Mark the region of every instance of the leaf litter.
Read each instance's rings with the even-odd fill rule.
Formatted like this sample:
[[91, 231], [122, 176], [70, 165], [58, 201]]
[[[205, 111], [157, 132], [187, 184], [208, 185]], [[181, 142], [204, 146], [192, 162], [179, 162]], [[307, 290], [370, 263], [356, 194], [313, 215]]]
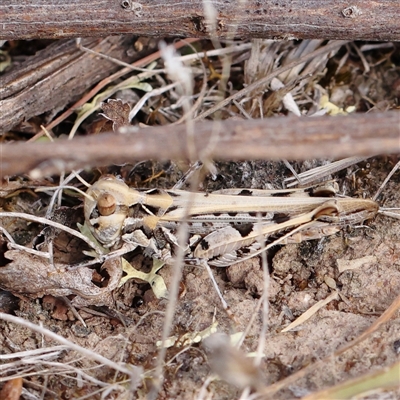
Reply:
[[[372, 225], [316, 242], [281, 247], [269, 256], [270, 281], [268, 293], [264, 293], [262, 269], [258, 258], [224, 269], [214, 271], [215, 278], [230, 307], [230, 316], [221, 307], [205, 270], [196, 267], [184, 268], [172, 326], [171, 342], [163, 366], [164, 380], [159, 398], [239, 398], [242, 389], [250, 385], [256, 392], [243, 392], [242, 397], [298, 398], [372, 370], [378, 370], [398, 360], [393, 345], [399, 339], [400, 321], [396, 314], [368, 338], [318, 369], [316, 360], [324, 359], [363, 333], [395, 300], [400, 290], [399, 224], [379, 215]], [[45, 326], [76, 344], [117, 363], [142, 367], [140, 378], [129, 381], [129, 374], [115, 365], [101, 368], [90, 359], [82, 359], [73, 347], [46, 357], [44, 351], [57, 343], [57, 337], [44, 339], [19, 325], [3, 322], [0, 337], [5, 354], [44, 348], [34, 364], [14, 364], [1, 361], [6, 380], [22, 375], [31, 396], [84, 398], [89, 395], [95, 398], [127, 398], [131, 395], [144, 398], [158, 384], [154, 371], [168, 299], [158, 296], [141, 278], [129, 279], [130, 266], [121, 267], [121, 257], [111, 258], [102, 263], [73, 267], [91, 259], [84, 255], [89, 246], [68, 233], [13, 217], [2, 217], [2, 224], [16, 244], [47, 253], [47, 258], [18, 249], [3, 235], [0, 287], [20, 298], [16, 316]], [[220, 109], [220, 118], [263, 118], [292, 113], [304, 116], [384, 110], [395, 108], [399, 98], [396, 83], [400, 78], [397, 45], [369, 48], [368, 44], [347, 43], [339, 50], [301, 64], [281, 75], [269, 84]], [[324, 45], [323, 41], [283, 42], [255, 40], [250, 43], [227, 43], [204, 63], [210, 76], [206, 80], [197, 57], [190, 67], [195, 81], [190, 99], [203, 98], [195, 114], [200, 115], [223, 98], [264, 77], [272, 71]], [[232, 187], [265, 188], [267, 183], [277, 188], [290, 174], [283, 163], [245, 162], [215, 164], [215, 173], [212, 178], [205, 167], [198, 172], [199, 187], [206, 191]], [[183, 163], [150, 161], [116, 166], [99, 166], [99, 171], [84, 171], [81, 175], [91, 183], [102, 173], [118, 174], [135, 187], [173, 187], [188, 167]], [[9, 212], [30, 212], [38, 217], [45, 214], [52, 195], [48, 192], [33, 192], [37, 186], [55, 186], [54, 178], [47, 177], [41, 182], [13, 178], [2, 183], [0, 209]], [[345, 194], [372, 196], [397, 158], [389, 156], [371, 159], [349, 167], [335, 176]], [[185, 114], [182, 92], [173, 87], [146, 98], [131, 124], [141, 125], [175, 123]], [[127, 122], [127, 116], [138, 101], [136, 92], [119, 81], [120, 91], [109, 90], [115, 96], [102, 105], [95, 99], [94, 118], [81, 127], [79, 114], [73, 132], [95, 134], [97, 121], [111, 120], [114, 128]], [[241, 351], [223, 345], [218, 359], [208, 354], [210, 346], [186, 342], [189, 334], [195, 338], [202, 332], [214, 332], [215, 320], [221, 333], [247, 332]], [[75, 210], [61, 221], [75, 230], [82, 219], [81, 200], [65, 190], [56, 208]], [[263, 317], [259, 304], [264, 295], [268, 298], [268, 329], [261, 361], [257, 368], [245, 355], [256, 350]], [[138, 254], [127, 253], [125, 263], [139, 268], [142, 275], [154, 276], [157, 268]], [[290, 332], [282, 333], [284, 327], [330, 296], [332, 301]], [[398, 173], [384, 191], [385, 206], [399, 206]], [[147, 90], [162, 88], [170, 83], [166, 75], [157, 73], [149, 78]], [[241, 50], [232, 51], [230, 75], [219, 80], [215, 71], [221, 71], [227, 61], [223, 50], [236, 47]], [[172, 266], [165, 266], [156, 272], [168, 289], [171, 285]], [[68, 306], [64, 308], [57, 302], [50, 306], [52, 298], [66, 298], [79, 311], [80, 321]], [[320, 159], [294, 165], [295, 171], [301, 172], [322, 164]], [[288, 384], [284, 379], [310, 365], [310, 372]], [[58, 365], [52, 372], [42, 372], [50, 361]], [[211, 375], [207, 356], [213, 369], [223, 380]], [[73, 185], [84, 189], [78, 180], [72, 179]], [[277, 393], [273, 388], [276, 383], [282, 382]], [[211, 45], [201, 42], [206, 50]]]

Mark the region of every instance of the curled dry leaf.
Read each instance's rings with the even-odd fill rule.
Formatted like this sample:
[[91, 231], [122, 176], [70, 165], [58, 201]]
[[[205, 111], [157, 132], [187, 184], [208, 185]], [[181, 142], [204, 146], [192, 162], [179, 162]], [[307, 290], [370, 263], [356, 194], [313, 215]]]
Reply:
[[61, 264], [52, 265], [47, 259], [41, 258], [32, 254], [16, 250], [10, 250], [5, 253], [5, 258], [12, 261], [0, 269], [0, 285], [2, 289], [10, 291], [17, 295], [22, 295], [33, 298], [42, 297], [46, 295], [52, 295], [56, 297], [62, 296], [77, 295], [72, 301], [72, 305], [80, 307], [91, 305], [99, 305], [113, 306], [113, 299], [111, 293], [118, 286], [122, 273], [121, 264], [121, 260], [117, 258], [108, 260], [103, 264], [102, 269], [106, 271], [108, 276], [108, 281], [103, 280], [106, 286], [100, 287], [93, 283], [95, 270], [85, 267], [70, 269], [67, 265]]

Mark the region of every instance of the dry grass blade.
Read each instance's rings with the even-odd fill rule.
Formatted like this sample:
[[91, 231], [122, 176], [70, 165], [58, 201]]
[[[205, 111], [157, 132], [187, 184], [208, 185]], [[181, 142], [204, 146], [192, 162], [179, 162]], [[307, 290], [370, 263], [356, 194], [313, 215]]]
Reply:
[[95, 243], [91, 241], [88, 237], [82, 234], [78, 231], [70, 228], [60, 223], [53, 221], [49, 219], [40, 217], [33, 215], [24, 213], [12, 212], [0, 212], [0, 218], [3, 217], [19, 218], [24, 219], [53, 227], [69, 233], [70, 234], [80, 239], [88, 244], [92, 248], [100, 255], [103, 254], [103, 250]]
[[332, 359], [344, 354], [347, 351], [356, 346], [368, 338], [371, 334], [379, 329], [382, 325], [390, 320], [400, 308], [400, 294], [385, 311], [368, 329], [345, 346], [327, 357], [312, 364], [291, 375], [279, 382], [273, 384], [262, 391], [261, 398], [266, 399], [273, 398], [277, 392], [293, 384], [298, 380], [312, 373], [317, 369], [322, 367]]
[[[312, 169], [306, 171], [300, 174], [296, 177], [291, 177], [287, 178], [284, 182], [286, 187], [292, 187], [298, 185], [304, 186], [316, 183], [330, 175], [337, 172], [349, 167], [350, 166], [358, 163], [364, 160], [367, 157], [350, 157], [345, 159], [340, 160]], [[373, 199], [376, 200], [376, 198]]]
[[123, 374], [127, 375], [130, 379], [131, 390], [135, 391], [137, 385], [140, 380], [141, 368], [130, 365], [124, 365], [120, 363], [116, 363], [88, 349], [84, 348], [45, 328], [34, 324], [21, 318], [1, 313], [0, 314], [0, 319], [12, 323], [21, 325], [31, 330], [39, 333], [50, 339], [62, 344], [70, 349], [75, 351], [84, 356], [97, 362], [101, 365], [107, 366]]
[[260, 90], [268, 83], [274, 78], [285, 72], [290, 70], [295, 67], [301, 64], [319, 56], [330, 52], [339, 48], [348, 42], [342, 41], [335, 41], [310, 53], [304, 55], [298, 59], [286, 65], [275, 70], [265, 77], [249, 85], [244, 89], [225, 99], [218, 104], [206, 111], [201, 114], [194, 119], [197, 121], [203, 119], [224, 107], [228, 105], [231, 101], [240, 99], [247, 94], [255, 90]]
[[287, 332], [296, 328], [313, 316], [318, 310], [325, 306], [330, 302], [333, 300], [337, 300], [338, 298], [338, 294], [337, 292], [333, 292], [332, 294], [325, 299], [320, 301], [313, 306], [288, 326], [284, 328], [281, 332]]
[[330, 399], [335, 400], [339, 399], [343, 400], [348, 399], [353, 399], [359, 396], [367, 396], [370, 394], [376, 395], [387, 390], [395, 389], [399, 389], [400, 369], [400, 362], [399, 362], [389, 367], [385, 367], [384, 369], [377, 372], [373, 372], [338, 385], [332, 388], [303, 397], [302, 400], [313, 400], [324, 399], [328, 400]]

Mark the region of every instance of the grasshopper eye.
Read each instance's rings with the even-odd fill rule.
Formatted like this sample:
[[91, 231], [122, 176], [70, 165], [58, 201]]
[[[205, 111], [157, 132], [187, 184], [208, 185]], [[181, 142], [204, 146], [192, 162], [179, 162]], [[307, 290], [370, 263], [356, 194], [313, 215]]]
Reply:
[[97, 204], [97, 208], [101, 216], [107, 216], [111, 215], [115, 212], [116, 208], [116, 200], [114, 196], [110, 194], [104, 193], [103, 192], [98, 199]]

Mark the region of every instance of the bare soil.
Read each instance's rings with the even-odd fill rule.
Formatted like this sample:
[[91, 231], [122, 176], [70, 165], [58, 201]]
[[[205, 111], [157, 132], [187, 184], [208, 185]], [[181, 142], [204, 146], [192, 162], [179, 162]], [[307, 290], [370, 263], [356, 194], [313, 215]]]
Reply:
[[[379, 215], [371, 224], [319, 240], [277, 247], [269, 256], [270, 280], [268, 290], [269, 307], [265, 351], [260, 367], [265, 384], [272, 384], [330, 355], [363, 333], [392, 303], [400, 291], [400, 229], [396, 220]], [[151, 373], [158, 351], [156, 344], [161, 337], [167, 300], [157, 300], [148, 285], [130, 281], [115, 292], [114, 318], [105, 316], [95, 316], [83, 309], [79, 312], [87, 327], [83, 326], [63, 302], [49, 295], [33, 300], [20, 298], [14, 315], [44, 326], [80, 345], [117, 362], [126, 362], [143, 367], [150, 377], [139, 385], [138, 394], [142, 398], [152, 384]], [[198, 267], [184, 267], [179, 300], [175, 312], [172, 335], [179, 337], [188, 332], [199, 332], [207, 329], [217, 320], [218, 331], [230, 334], [245, 331], [264, 290], [263, 274], [259, 257], [227, 268], [214, 269], [215, 277], [232, 315], [225, 312], [205, 270]], [[302, 397], [308, 393], [392, 364], [399, 358], [395, 343], [400, 339], [400, 316], [398, 312], [387, 323], [357, 346], [311, 370], [306, 376], [274, 395], [276, 399]], [[202, 345], [194, 344], [190, 346], [174, 346], [167, 351], [164, 383], [159, 398], [197, 398], [206, 379], [211, 374]], [[36, 376], [29, 378], [29, 391], [38, 395], [45, 386], [46, 398], [80, 398], [94, 389], [89, 384], [79, 389], [75, 377], [63, 377], [36, 370]], [[27, 350], [56, 344], [24, 327], [2, 322], [0, 334], [3, 353]], [[292, 331], [281, 333], [282, 329], [316, 303], [330, 295], [336, 289], [340, 296]], [[213, 398], [224, 399], [239, 397], [240, 391], [233, 386], [215, 378], [206, 389]], [[245, 353], [256, 351], [262, 322], [262, 312], [258, 311], [242, 347]], [[384, 191], [385, 206], [399, 204], [398, 173]], [[57, 358], [60, 363], [72, 362], [81, 368], [93, 366], [91, 361], [80, 358], [70, 350]], [[111, 383], [115, 377], [112, 370], [105, 367], [89, 371], [93, 377]], [[388, 169], [382, 164], [381, 169], [371, 170], [368, 190], [373, 190]], [[163, 267], [159, 273], [170, 287], [171, 267]], [[238, 181], [230, 183], [237, 186], [242, 178], [238, 164], [236, 164]], [[232, 164], [223, 164], [219, 169], [233, 168]], [[346, 266], [344, 272], [339, 273], [338, 264]], [[246, 162], [240, 167], [246, 170]], [[111, 394], [108, 398], [118, 398]]]

